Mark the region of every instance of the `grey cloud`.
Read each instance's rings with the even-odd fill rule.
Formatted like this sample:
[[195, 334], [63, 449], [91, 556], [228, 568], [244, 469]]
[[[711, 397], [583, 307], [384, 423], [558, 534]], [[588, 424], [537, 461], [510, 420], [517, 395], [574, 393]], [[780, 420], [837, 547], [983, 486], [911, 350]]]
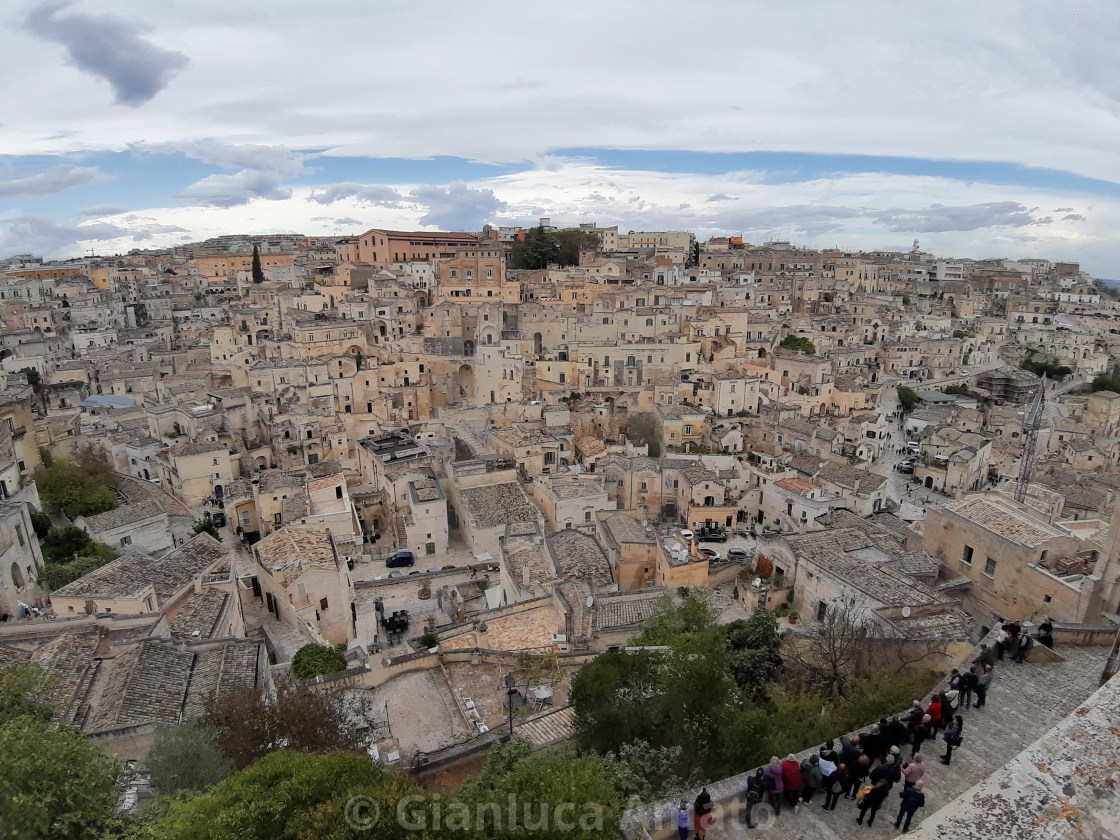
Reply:
[[221, 207], [231, 207], [245, 204], [254, 199], [283, 200], [292, 197], [292, 189], [284, 186], [282, 177], [273, 172], [250, 170], [242, 170], [236, 173], [210, 175], [194, 183], [174, 196], [190, 203]]
[[0, 181], [0, 198], [37, 197], [105, 180], [107, 176], [95, 167], [82, 167], [62, 165], [25, 177]]
[[72, 246], [80, 242], [99, 242], [128, 238], [136, 242], [145, 241], [158, 234], [186, 232], [183, 228], [168, 225], [150, 224], [128, 228], [104, 222], [76, 225], [60, 224], [50, 217], [41, 215], [24, 215], [0, 221], [0, 254], [19, 252], [33, 252], [49, 256], [72, 250]]
[[60, 44], [66, 48], [71, 62], [82, 71], [108, 81], [114, 91], [117, 103], [136, 107], [150, 100], [168, 85], [172, 77], [190, 62], [186, 55], [156, 46], [140, 35], [144, 28], [131, 21], [109, 15], [93, 15], [71, 12], [62, 17], [58, 14], [69, 6], [69, 2], [49, 2], [38, 4], [25, 18], [25, 27], [39, 38]]
[[779, 230], [809, 236], [814, 236], [838, 230], [843, 227], [843, 222], [862, 215], [862, 211], [852, 208], [833, 206], [803, 205], [792, 205], [760, 209], [749, 212], [726, 211], [713, 219], [722, 229], [740, 229], [745, 233], [757, 233], [768, 234]]
[[310, 196], [311, 200], [321, 204], [330, 204], [343, 199], [352, 198], [362, 203], [386, 207], [399, 207], [407, 200], [398, 191], [388, 186], [362, 184], [351, 182], [345, 182], [332, 185], [320, 193], [315, 193]]
[[363, 224], [361, 220], [350, 217], [344, 217], [342, 218], [337, 218], [333, 220], [333, 224], [340, 226], [354, 226]]
[[973, 205], [947, 206], [936, 204], [914, 210], [890, 209], [877, 213], [874, 217], [875, 222], [894, 232], [937, 232], [966, 231], [999, 226], [1022, 227], [1037, 224], [1046, 224], [1047, 220], [1037, 219], [1025, 205], [1011, 201], [1001, 201]]
[[1073, 221], [1078, 222], [1085, 221], [1086, 217], [1080, 214], [1074, 213], [1069, 213], [1061, 218], [1064, 221]]
[[165, 154], [178, 152], [202, 162], [228, 169], [239, 169], [233, 173], [208, 175], [174, 196], [186, 201], [211, 206], [230, 207], [245, 204], [254, 199], [283, 200], [292, 197], [292, 189], [283, 185], [284, 181], [306, 172], [304, 157], [282, 146], [244, 145], [223, 144], [211, 140], [184, 144], [132, 145], [132, 150], [139, 154]]
[[427, 207], [427, 213], [419, 219], [420, 224], [450, 230], [477, 230], [498, 211], [505, 210], [508, 205], [496, 197], [492, 190], [472, 188], [461, 182], [456, 182], [446, 187], [428, 186], [417, 188], [408, 196], [414, 201]]
[[1075, 208], [1071, 207], [1060, 207], [1058, 208], [1054, 208], [1053, 212], [1058, 213], [1072, 213]]
[[98, 205], [84, 208], [77, 211], [77, 215], [83, 217], [94, 217], [116, 215], [126, 212], [127, 208], [122, 206], [112, 205]]
[[725, 202], [734, 200], [734, 197], [723, 193], [719, 193], [708, 197], [705, 201], [708, 202]]

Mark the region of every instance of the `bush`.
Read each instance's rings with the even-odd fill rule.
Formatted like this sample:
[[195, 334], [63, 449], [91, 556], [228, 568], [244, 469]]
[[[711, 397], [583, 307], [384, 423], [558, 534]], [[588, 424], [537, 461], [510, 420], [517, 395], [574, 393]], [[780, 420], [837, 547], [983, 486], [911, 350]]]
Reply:
[[919, 399], [917, 391], [909, 387], [900, 385], [896, 390], [903, 414], [910, 414], [916, 406]]
[[345, 670], [346, 662], [343, 651], [336, 647], [309, 644], [300, 648], [293, 658], [291, 666], [292, 675], [297, 679], [304, 680], [318, 676]]
[[201, 791], [219, 782], [229, 774], [233, 764], [222, 752], [218, 743], [217, 733], [193, 720], [189, 720], [178, 726], [162, 725], [156, 728], [153, 743], [146, 760], [152, 783], [159, 793], [167, 795], [183, 791]]
[[816, 350], [814, 343], [806, 337], [794, 334], [788, 334], [782, 341], [779, 346], [784, 349], [793, 350], [810, 354], [815, 354]]
[[419, 641], [422, 648], [429, 649], [436, 647], [438, 644], [438, 637], [434, 634], [430, 633], [426, 633], [420, 637]]
[[48, 466], [42, 467], [35, 472], [35, 478], [41, 498], [46, 506], [55, 513], [62, 513], [72, 519], [78, 516], [87, 516], [114, 509], [117, 505], [115, 494], [107, 485], [105, 479], [88, 466], [59, 459]]

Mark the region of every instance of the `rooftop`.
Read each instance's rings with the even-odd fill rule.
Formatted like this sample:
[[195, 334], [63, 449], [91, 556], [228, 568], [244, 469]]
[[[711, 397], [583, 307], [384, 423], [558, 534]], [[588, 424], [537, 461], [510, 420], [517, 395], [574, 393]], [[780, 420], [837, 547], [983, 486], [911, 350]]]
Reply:
[[163, 507], [157, 502], [153, 500], [147, 500], [132, 504], [126, 504], [109, 511], [84, 518], [84, 524], [87, 531], [94, 535], [142, 522], [149, 519], [165, 515]]
[[1047, 524], [1035, 520], [1025, 513], [1021, 512], [1005, 499], [998, 497], [985, 495], [970, 497], [945, 505], [945, 509], [994, 533], [1007, 540], [1024, 546], [1035, 547], [1051, 539], [1063, 536], [1063, 532]]
[[536, 522], [539, 518], [538, 510], [528, 499], [519, 484], [512, 482], [500, 484], [460, 490], [460, 494], [467, 506], [469, 515], [479, 528], [487, 528], [510, 522]]
[[290, 585], [305, 569], [314, 568], [337, 570], [337, 561], [329, 531], [309, 526], [296, 526], [288, 525], [274, 532], [255, 544], [253, 550], [259, 566], [278, 578], [284, 586]]
[[557, 572], [560, 576], [608, 582], [613, 580], [608, 560], [600, 545], [593, 537], [574, 529], [566, 529], [554, 533], [546, 539]]
[[108, 564], [55, 591], [53, 598], [110, 599], [133, 599], [142, 597], [149, 587], [153, 588], [160, 607], [197, 577], [223, 561], [228, 561], [228, 551], [210, 535], [203, 533], [197, 535], [169, 554], [159, 560], [137, 552], [126, 553]]

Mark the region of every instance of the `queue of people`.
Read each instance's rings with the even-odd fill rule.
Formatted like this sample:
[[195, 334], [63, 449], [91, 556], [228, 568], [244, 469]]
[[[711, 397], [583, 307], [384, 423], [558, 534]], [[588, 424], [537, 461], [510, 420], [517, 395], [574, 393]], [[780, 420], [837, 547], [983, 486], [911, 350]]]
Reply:
[[[835, 812], [841, 799], [856, 803], [856, 824], [872, 826], [880, 810], [897, 794], [899, 802], [894, 828], [907, 832], [916, 813], [925, 805], [926, 766], [921, 747], [938, 739], [945, 743], [940, 762], [950, 767], [954, 750], [965, 742], [965, 720], [959, 709], [984, 708], [993, 677], [996, 652], [982, 645], [980, 655], [964, 674], [954, 668], [942, 689], [935, 691], [926, 705], [916, 700], [908, 711], [883, 719], [863, 732], [821, 745], [817, 752], [800, 761], [792, 754], [783, 759], [776, 756], [749, 777], [744, 795], [747, 828], [758, 828], [763, 804], [769, 807], [768, 818], [779, 818], [783, 810], [797, 812], [816, 801], [819, 794], [822, 809]], [[681, 840], [688, 840], [690, 823], [694, 827], [696, 840], [703, 840], [711, 824], [713, 807], [710, 795], [704, 788], [693, 804], [691, 818], [685, 801], [673, 807]]]

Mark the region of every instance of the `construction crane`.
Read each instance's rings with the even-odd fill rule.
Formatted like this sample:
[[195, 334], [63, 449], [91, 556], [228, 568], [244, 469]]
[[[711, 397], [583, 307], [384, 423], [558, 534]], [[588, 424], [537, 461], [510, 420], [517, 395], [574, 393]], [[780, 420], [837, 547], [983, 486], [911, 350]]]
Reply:
[[1023, 425], [1022, 452], [1019, 474], [1017, 481], [1014, 497], [1015, 501], [1021, 503], [1025, 502], [1036, 453], [1037, 436], [1042, 424], [1045, 398], [1046, 378], [1044, 374], [1040, 381], [1038, 389]]

